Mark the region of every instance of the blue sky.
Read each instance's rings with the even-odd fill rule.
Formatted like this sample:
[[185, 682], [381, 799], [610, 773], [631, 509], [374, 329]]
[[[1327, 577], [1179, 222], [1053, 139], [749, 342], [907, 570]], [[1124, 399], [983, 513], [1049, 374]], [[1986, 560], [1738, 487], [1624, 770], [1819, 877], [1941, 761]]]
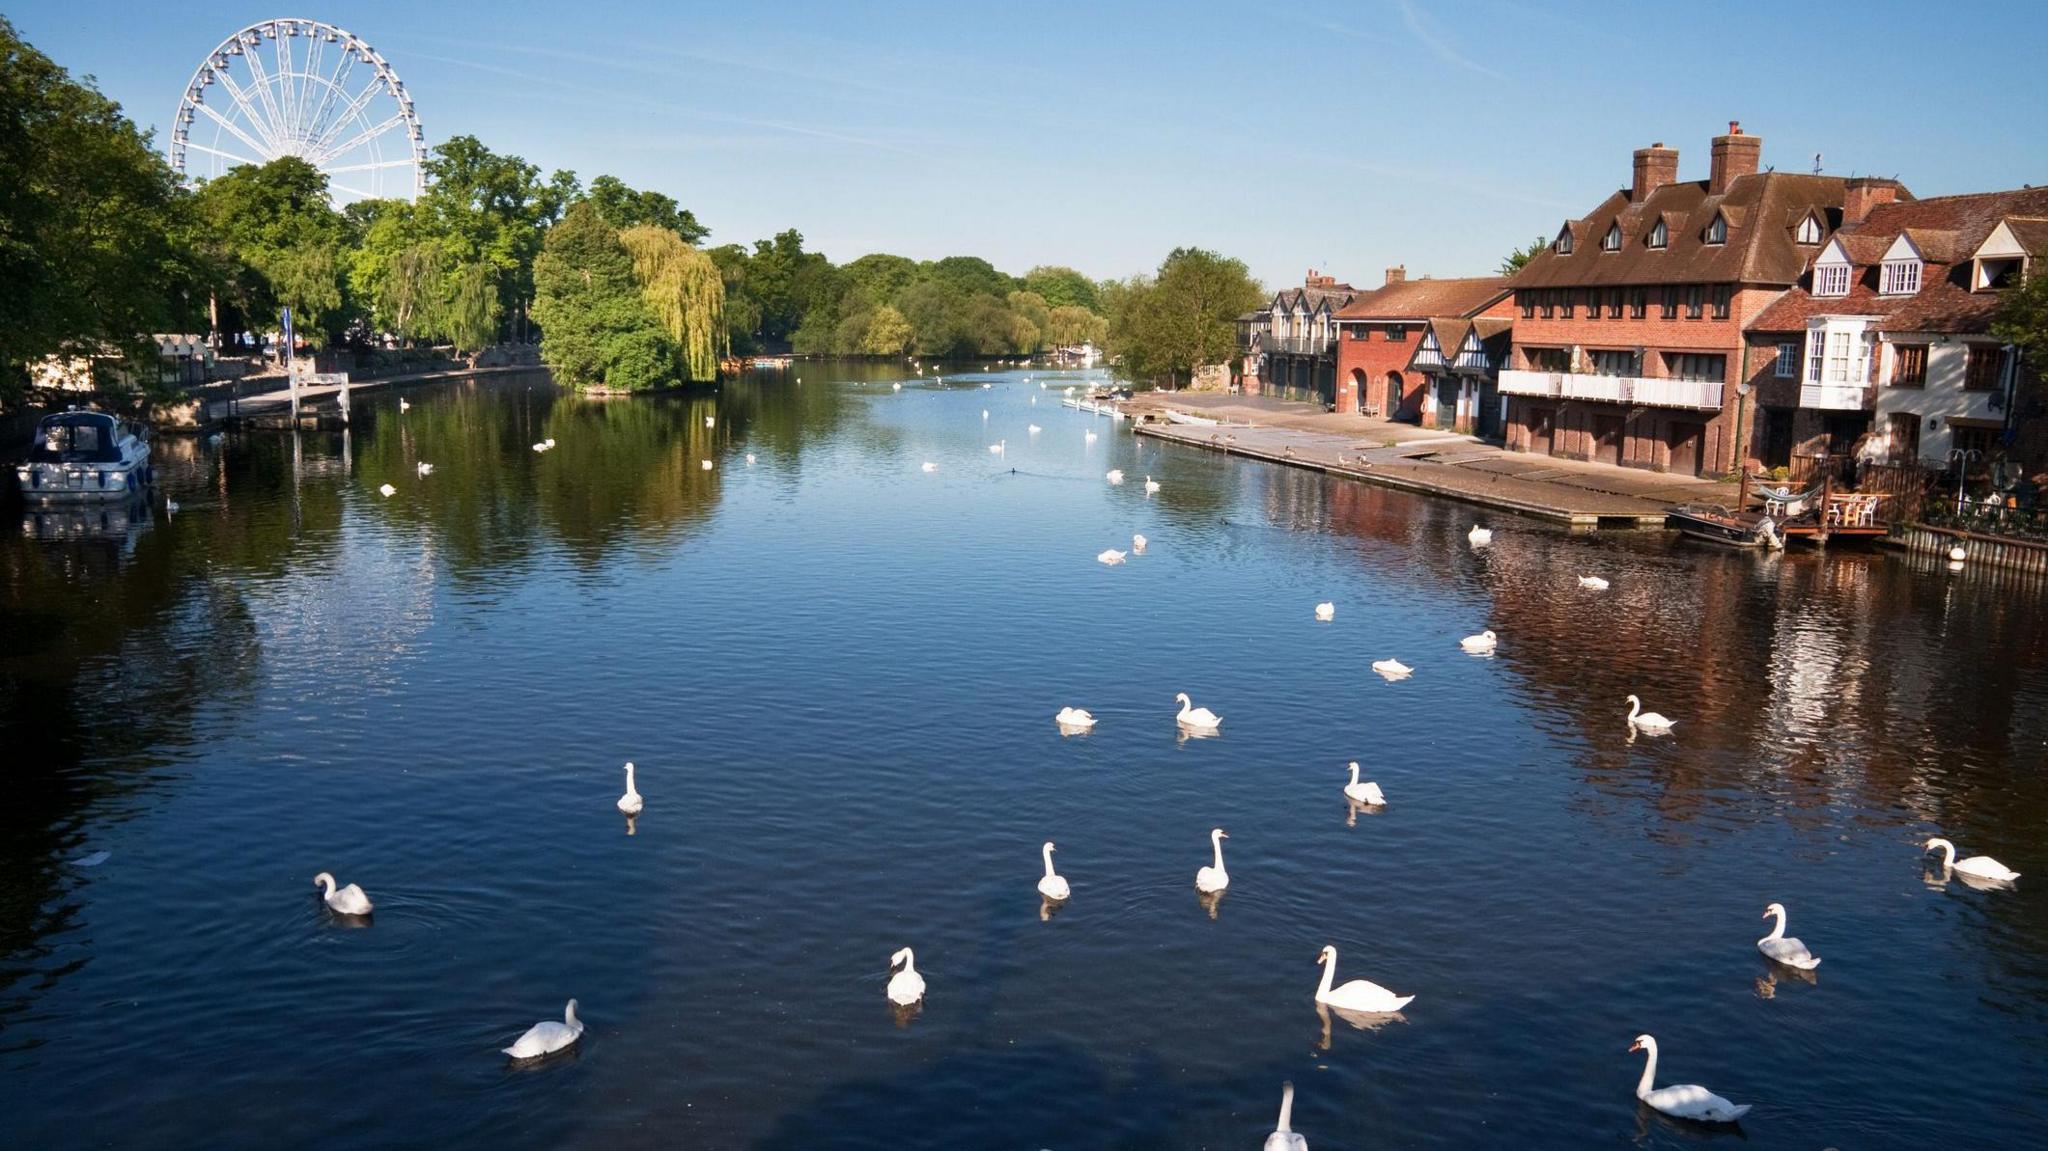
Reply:
[[1708, 139], [1735, 118], [1764, 139], [1764, 162], [1789, 169], [1896, 175], [1920, 197], [2048, 182], [2048, 7], [2034, 3], [1866, 3], [1853, 6], [1394, 0], [1292, 4], [908, 3], [870, 12], [865, 5], [623, 2], [124, 4], [93, 0], [17, 0], [5, 10], [29, 40], [75, 72], [89, 73], [145, 127], [168, 121], [191, 71], [220, 39], [261, 17], [303, 15], [345, 26], [384, 53], [413, 92], [430, 143], [467, 132], [543, 166], [615, 176], [674, 195], [713, 229], [712, 242], [747, 241], [793, 226], [838, 262], [878, 249], [920, 258], [972, 253], [1019, 274], [1034, 263], [1068, 263], [1100, 278], [1148, 270], [1174, 245], [1196, 244], [1242, 258], [1270, 287], [1296, 283], [1309, 265], [1369, 286], [1394, 262], [1416, 274], [1484, 274], [1510, 248], [1586, 210], [1629, 177], [1629, 151], [1659, 140], [1680, 149], [1682, 176], [1705, 176]]

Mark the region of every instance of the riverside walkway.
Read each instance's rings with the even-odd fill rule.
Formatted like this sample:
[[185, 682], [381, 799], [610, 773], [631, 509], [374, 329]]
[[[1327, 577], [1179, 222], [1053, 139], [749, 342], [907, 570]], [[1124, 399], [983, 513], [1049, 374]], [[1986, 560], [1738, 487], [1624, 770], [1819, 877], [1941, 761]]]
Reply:
[[[1732, 503], [1736, 489], [1720, 482], [1507, 451], [1471, 436], [1410, 426], [1358, 415], [1329, 413], [1313, 405], [1259, 397], [1182, 393], [1142, 393], [1123, 406], [1136, 420], [1136, 434], [1505, 510], [1586, 530], [1598, 528], [1663, 528], [1669, 506], [1683, 502]], [[1215, 425], [1165, 423], [1166, 409], [1223, 421]]]

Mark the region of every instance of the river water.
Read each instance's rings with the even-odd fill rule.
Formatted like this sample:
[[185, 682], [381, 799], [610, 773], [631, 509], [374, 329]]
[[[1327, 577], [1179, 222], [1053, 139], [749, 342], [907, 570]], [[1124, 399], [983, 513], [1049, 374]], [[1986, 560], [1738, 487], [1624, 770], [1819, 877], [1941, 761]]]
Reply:
[[[1738, 1136], [1762, 1148], [2031, 1146], [2048, 1117], [2047, 623], [2039, 587], [1890, 554], [1736, 554], [1660, 537], [1575, 537], [1522, 520], [1149, 441], [1056, 403], [1063, 376], [956, 369], [945, 381], [813, 364], [711, 395], [589, 403], [510, 377], [359, 398], [353, 432], [158, 445], [175, 515], [11, 533], [1, 544], [0, 1084], [10, 1147], [1250, 1148], [1271, 1130], [1282, 1080], [1298, 1085], [1294, 1122], [1316, 1148], [1677, 1146], [1716, 1136], [1638, 1107], [1636, 1034], [1660, 1040], [1659, 1083], [1696, 1082], [1753, 1107]], [[1396, 1018], [1324, 1020], [1313, 1001], [1323, 945], [1339, 948], [1338, 980], [1368, 977], [1416, 1000]], [[2008, 891], [1945, 883], [1919, 843], [1936, 832], [2029, 874]], [[574, 995], [587, 1026], [578, 1050], [533, 1068], [497, 1051]], [[1809, 978], [1772, 968], [1754, 949], [1772, 900], [1825, 963]], [[898, 1020], [885, 1001], [889, 954], [908, 945], [930, 986], [921, 1013]], [[328, 916], [309, 881], [320, 870], [366, 887], [377, 907], [367, 926]], [[1192, 890], [1212, 826], [1226, 828], [1231, 888], [1212, 904]], [[1175, 692], [1225, 716], [1220, 738], [1178, 737]], [[1047, 838], [1074, 897], [1047, 915], [1034, 888]], [[1680, 720], [1670, 738], [1629, 738], [1624, 695]], [[1340, 792], [1355, 758], [1390, 803], [1355, 813]], [[631, 825], [613, 808], [630, 758], [648, 806]], [[1094, 733], [1063, 738], [1050, 717], [1069, 703], [1096, 713]], [[1137, 532], [1151, 547], [1114, 568], [1094, 558]], [[1497, 655], [1466, 656], [1457, 639], [1492, 627]], [[1367, 666], [1389, 656], [1417, 670], [1389, 683]], [[1466, 546], [1475, 518], [1497, 528], [1491, 549]]]

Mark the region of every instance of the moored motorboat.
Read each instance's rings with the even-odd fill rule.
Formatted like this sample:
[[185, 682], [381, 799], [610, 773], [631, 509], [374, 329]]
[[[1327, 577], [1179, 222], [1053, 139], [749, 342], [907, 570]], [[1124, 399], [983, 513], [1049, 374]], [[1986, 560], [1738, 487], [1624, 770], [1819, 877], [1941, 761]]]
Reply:
[[1684, 535], [1730, 546], [1783, 548], [1783, 536], [1775, 520], [1761, 512], [1733, 511], [1721, 505], [1685, 504], [1668, 509], [1668, 522]]
[[150, 447], [137, 428], [125, 425], [109, 413], [74, 409], [45, 416], [38, 423], [27, 460], [16, 467], [16, 477], [23, 496], [34, 501], [122, 499], [147, 486], [151, 480]]

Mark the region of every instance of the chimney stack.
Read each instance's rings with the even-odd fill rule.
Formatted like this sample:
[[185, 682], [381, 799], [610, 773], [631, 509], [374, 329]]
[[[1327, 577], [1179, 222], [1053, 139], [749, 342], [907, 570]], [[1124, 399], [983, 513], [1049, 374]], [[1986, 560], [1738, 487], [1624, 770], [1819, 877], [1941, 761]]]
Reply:
[[1736, 178], [1757, 173], [1760, 168], [1761, 138], [1743, 133], [1739, 121], [1730, 120], [1728, 134], [1713, 138], [1711, 146], [1711, 165], [1709, 194], [1723, 194]]
[[1677, 149], [1666, 148], [1660, 140], [1648, 148], [1636, 150], [1633, 155], [1633, 177], [1630, 200], [1634, 203], [1640, 203], [1656, 188], [1676, 182], [1679, 156]]
[[1315, 268], [1309, 268], [1305, 280], [1305, 286], [1311, 289], [1333, 289], [1336, 283], [1334, 276], [1321, 272]]
[[1856, 177], [1845, 181], [1842, 225], [1860, 224], [1876, 206], [1895, 202], [1899, 189], [1898, 181], [1877, 177]]
[[1388, 267], [1385, 272], [1385, 284], [1389, 285], [1404, 282], [1406, 278], [1405, 264]]

